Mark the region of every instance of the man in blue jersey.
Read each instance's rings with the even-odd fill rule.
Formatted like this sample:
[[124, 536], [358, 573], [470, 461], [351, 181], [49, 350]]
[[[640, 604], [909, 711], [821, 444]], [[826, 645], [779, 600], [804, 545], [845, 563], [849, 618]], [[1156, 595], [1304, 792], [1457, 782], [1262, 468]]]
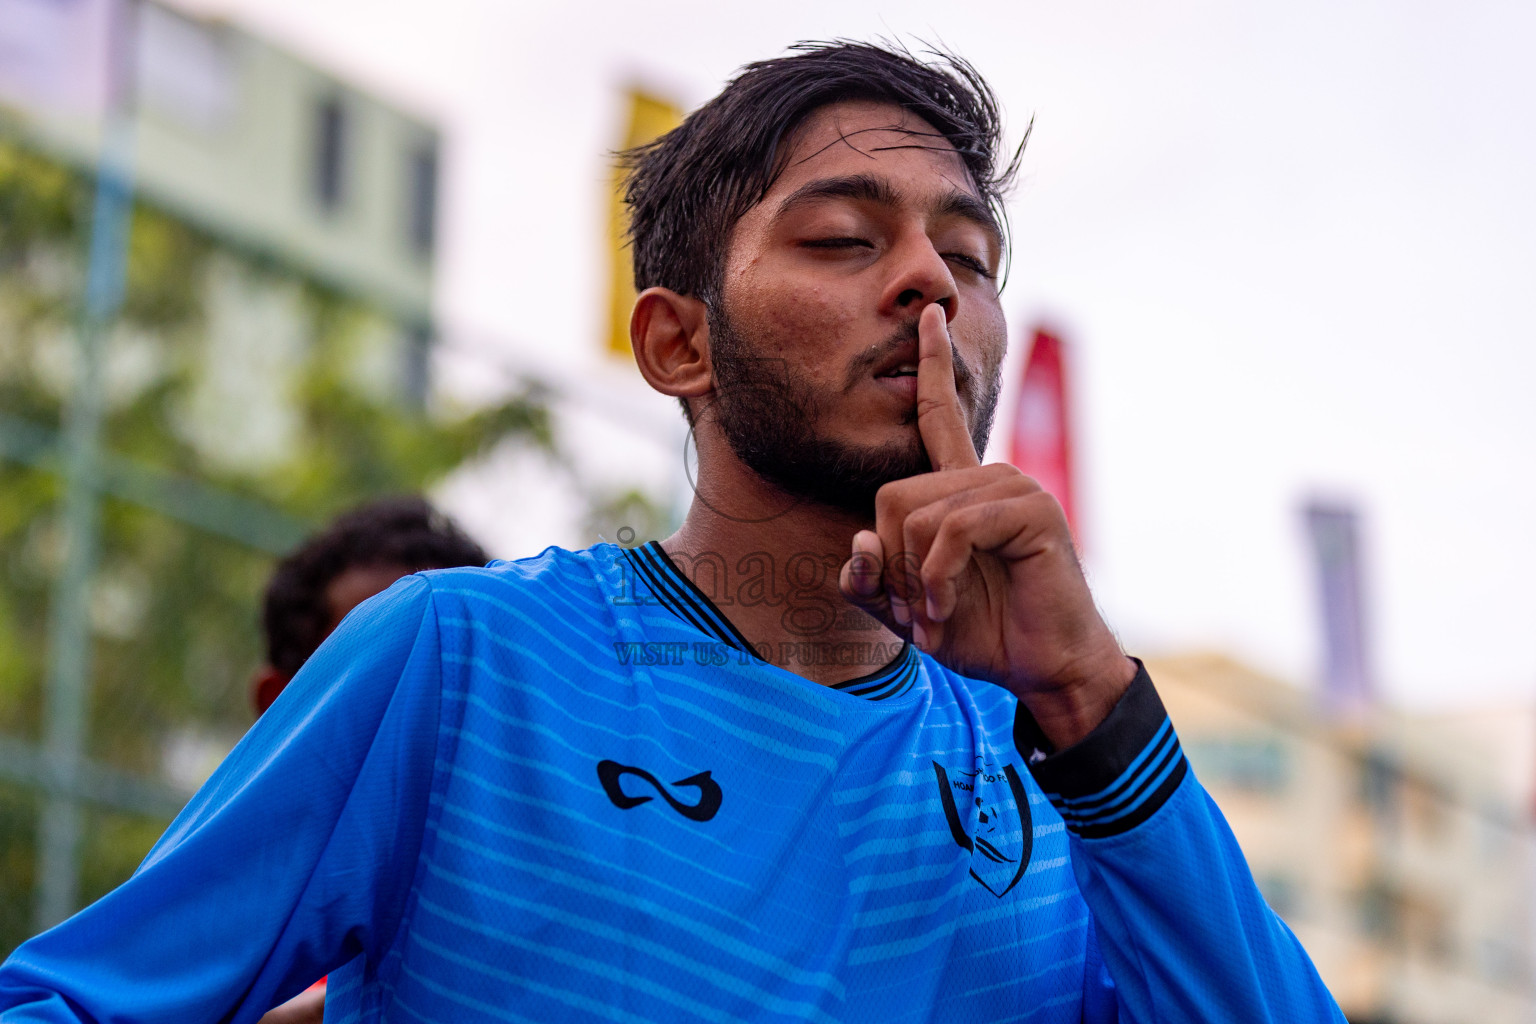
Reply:
[[993, 96], [968, 64], [857, 44], [813, 44], [748, 68], [675, 131], [629, 158], [637, 300], [631, 338], [645, 379], [685, 405], [698, 449], [697, 498], [681, 530], [663, 543], [593, 549], [413, 576], [359, 608], [297, 676], [300, 699], [280, 700], [213, 777], [125, 886], [20, 950], [0, 971], [0, 1020], [247, 1021], [329, 970], [328, 1019], [348, 1021], [893, 1021], [1186, 1022], [1342, 1020], [1304, 951], [1259, 895], [1229, 829], [1189, 769], [1146, 671], [1123, 654], [1093, 605], [1057, 503], [1009, 466], [980, 466], [1006, 337], [997, 291], [1005, 238], [998, 199], [1009, 178]]

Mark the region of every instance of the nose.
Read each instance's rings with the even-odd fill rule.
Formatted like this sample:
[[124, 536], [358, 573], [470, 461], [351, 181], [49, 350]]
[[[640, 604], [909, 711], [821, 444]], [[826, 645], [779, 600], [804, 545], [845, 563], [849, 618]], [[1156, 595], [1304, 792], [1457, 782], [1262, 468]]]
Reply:
[[932, 302], [944, 309], [947, 322], [952, 322], [959, 311], [959, 292], [949, 266], [924, 232], [902, 242], [893, 262], [895, 269], [882, 297], [882, 313], [915, 315]]

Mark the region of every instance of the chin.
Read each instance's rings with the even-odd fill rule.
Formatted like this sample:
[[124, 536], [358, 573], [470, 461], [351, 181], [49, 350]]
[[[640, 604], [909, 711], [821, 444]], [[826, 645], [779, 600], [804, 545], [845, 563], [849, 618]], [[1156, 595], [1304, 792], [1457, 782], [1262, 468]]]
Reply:
[[793, 497], [868, 520], [874, 519], [876, 493], [885, 484], [931, 471], [931, 464], [916, 432], [903, 431], [903, 437], [881, 444], [860, 444], [825, 436], [805, 438], [797, 445], [756, 452], [748, 464], [765, 479]]
[[873, 462], [885, 460], [896, 464], [915, 463], [919, 458], [926, 460], [926, 450], [923, 446], [920, 434], [914, 422], [888, 425], [873, 430], [868, 424], [845, 434], [826, 434], [821, 437], [829, 446], [850, 453], [857, 453], [856, 458]]

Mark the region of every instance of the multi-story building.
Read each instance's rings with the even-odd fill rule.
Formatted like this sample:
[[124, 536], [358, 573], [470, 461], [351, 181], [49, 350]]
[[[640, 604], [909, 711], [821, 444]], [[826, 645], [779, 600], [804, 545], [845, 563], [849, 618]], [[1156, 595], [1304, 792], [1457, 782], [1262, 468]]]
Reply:
[[[438, 135], [431, 125], [230, 23], [195, 18], [149, 0], [5, 0], [3, 8], [34, 8], [51, 13], [13, 21], [1, 34], [0, 109], [11, 113], [10, 125], [37, 145], [76, 165], [94, 168], [101, 153], [103, 110], [116, 103], [133, 123], [135, 186], [145, 198], [234, 243], [290, 261], [412, 323], [429, 322], [438, 157]], [[56, 80], [77, 70], [92, 72], [83, 84]]]
[[1527, 1023], [1536, 1011], [1532, 933], [1536, 839], [1529, 816], [1529, 783], [1505, 770], [1511, 760], [1527, 763], [1536, 725], [1528, 708], [1500, 715], [1500, 728], [1465, 716], [1416, 716], [1377, 708], [1341, 720], [1321, 712], [1312, 696], [1220, 656], [1183, 656], [1148, 662], [1193, 767], [1225, 813], [1269, 902], [1299, 936], [1351, 1020], [1376, 1024]]
[[[481, 442], [423, 414], [432, 319], [432, 279], [439, 141], [432, 125], [231, 24], [189, 16], [152, 0], [0, 0], [0, 560], [7, 568], [0, 582], [0, 951], [125, 878], [179, 804], [251, 721], [245, 684], [260, 658], [256, 607], [272, 554], [291, 546], [310, 522], [377, 491], [414, 489]], [[61, 658], [50, 658], [51, 608], [70, 608], [82, 626], [66, 646], [93, 654], [72, 677], [79, 698], [55, 702]], [[64, 484], [59, 468], [87, 446], [65, 428], [71, 408], [100, 406], [94, 467]], [[101, 497], [89, 529], [96, 545], [70, 545], [58, 495], [67, 488]], [[72, 601], [57, 584], [69, 548], [96, 552]], [[91, 319], [87, 295], [121, 275], [122, 302]], [[60, 807], [79, 816], [55, 848], [36, 840]], [[102, 202], [131, 181], [132, 206]], [[67, 712], [75, 725], [51, 728]]]
[[[345, 296], [371, 316], [362, 361], [412, 399], [423, 394], [432, 320], [431, 291], [438, 180], [438, 134], [430, 124], [231, 24], [192, 17], [150, 0], [2, 0], [9, 26], [0, 28], [0, 133], [22, 146], [89, 174], [102, 163], [104, 147], [118, 147], [140, 199], [217, 242], [204, 283], [210, 352], [235, 361], [226, 373], [211, 375], [203, 406], [212, 432], [228, 440], [217, 413], [233, 399], [280, 417], [281, 397], [281, 363], [293, 363], [309, 331], [294, 284], [317, 284]], [[271, 459], [293, 433], [278, 424], [251, 433], [251, 457]], [[108, 111], [115, 111], [128, 130], [112, 135]]]

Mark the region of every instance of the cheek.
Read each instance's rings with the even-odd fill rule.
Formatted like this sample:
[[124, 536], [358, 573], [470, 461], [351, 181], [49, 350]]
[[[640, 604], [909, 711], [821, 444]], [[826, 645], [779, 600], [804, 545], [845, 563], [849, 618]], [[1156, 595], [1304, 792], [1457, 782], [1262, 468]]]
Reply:
[[962, 350], [981, 367], [987, 370], [995, 368], [1003, 359], [1007, 346], [1007, 326], [1000, 305], [990, 304], [983, 309], [973, 310], [974, 316], [968, 319], [963, 337]]
[[787, 284], [772, 288], [742, 289], [732, 304], [733, 316], [762, 353], [794, 358], [798, 366], [809, 367], [835, 356], [841, 348], [828, 340], [846, 337], [855, 319], [848, 303], [840, 301], [824, 288], [814, 284], [795, 286]]

